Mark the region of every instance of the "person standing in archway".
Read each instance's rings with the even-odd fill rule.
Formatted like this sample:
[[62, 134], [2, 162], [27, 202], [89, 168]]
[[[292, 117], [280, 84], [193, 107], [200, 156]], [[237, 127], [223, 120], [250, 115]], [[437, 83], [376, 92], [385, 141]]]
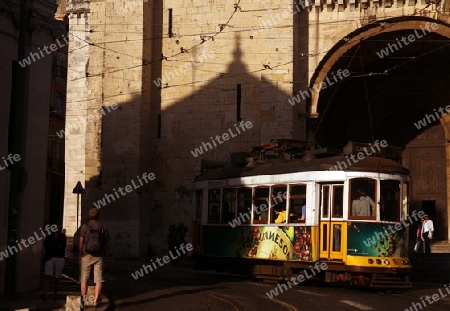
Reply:
[[416, 236], [416, 243], [414, 248], [414, 252], [416, 253], [420, 253], [425, 252], [424, 247], [424, 242], [422, 236], [422, 229], [424, 221], [423, 217], [417, 227]]
[[429, 219], [429, 217], [426, 213], [423, 218], [424, 220], [422, 224], [422, 238], [424, 245], [424, 249], [425, 253], [431, 253], [430, 247], [430, 243], [433, 237], [434, 229], [433, 221]]

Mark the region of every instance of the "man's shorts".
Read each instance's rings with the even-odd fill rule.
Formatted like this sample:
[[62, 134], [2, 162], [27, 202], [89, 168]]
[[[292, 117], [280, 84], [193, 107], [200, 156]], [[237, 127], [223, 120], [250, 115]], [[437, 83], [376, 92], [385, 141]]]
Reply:
[[63, 271], [65, 263], [65, 259], [63, 258], [51, 257], [50, 259], [45, 262], [45, 275], [53, 276], [53, 277], [57, 278], [61, 278], [62, 276]]
[[101, 257], [95, 257], [89, 254], [87, 254], [81, 257], [80, 269], [81, 267], [80, 276], [80, 282], [88, 282], [92, 268], [93, 266], [94, 270], [94, 283], [104, 282], [103, 273], [103, 258]]

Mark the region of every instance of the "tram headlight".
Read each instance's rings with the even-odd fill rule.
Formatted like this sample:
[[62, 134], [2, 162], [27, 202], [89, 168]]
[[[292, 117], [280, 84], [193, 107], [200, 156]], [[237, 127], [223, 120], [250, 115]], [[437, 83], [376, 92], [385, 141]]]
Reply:
[[409, 263], [409, 261], [407, 260], [402, 260], [401, 263], [405, 265], [408, 265]]
[[390, 264], [389, 260], [385, 259], [383, 260], [383, 264], [388, 265]]
[[368, 261], [369, 264], [373, 264], [374, 260], [371, 258], [369, 258]]
[[382, 262], [381, 259], [376, 259], [376, 263], [379, 264], [383, 263]]

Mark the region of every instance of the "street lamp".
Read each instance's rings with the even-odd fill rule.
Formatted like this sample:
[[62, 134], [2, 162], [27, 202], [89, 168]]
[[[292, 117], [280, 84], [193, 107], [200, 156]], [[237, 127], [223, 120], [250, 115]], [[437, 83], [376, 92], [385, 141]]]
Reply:
[[77, 194], [77, 208], [76, 219], [77, 223], [76, 230], [74, 237], [73, 246], [74, 252], [76, 252], [76, 245], [77, 245], [75, 236], [78, 237], [77, 234], [79, 226], [79, 210], [80, 194], [84, 194], [85, 192], [85, 190], [81, 184], [81, 183], [79, 180], [73, 190], [74, 195], [75, 194]]
[[73, 188], [73, 193], [76, 194], [77, 194], [77, 218], [76, 216], [77, 222], [77, 229], [78, 231], [79, 215], [79, 200], [80, 194], [84, 194], [85, 193], [85, 189], [82, 186], [80, 181], [78, 181], [74, 189]]

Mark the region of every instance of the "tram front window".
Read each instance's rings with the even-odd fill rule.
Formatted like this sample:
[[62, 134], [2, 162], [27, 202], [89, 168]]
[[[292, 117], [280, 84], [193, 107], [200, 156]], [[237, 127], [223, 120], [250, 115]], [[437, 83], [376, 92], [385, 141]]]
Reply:
[[286, 202], [287, 190], [287, 185], [278, 185], [272, 187], [271, 202], [272, 207], [271, 210], [272, 212], [271, 223], [281, 224], [286, 223], [288, 216], [287, 206]]
[[220, 193], [221, 193], [220, 189], [211, 189], [213, 190], [209, 190], [208, 197], [208, 223], [213, 224], [218, 224], [220, 221]]
[[226, 224], [236, 218], [236, 189], [234, 188], [229, 188], [227, 189], [223, 189], [222, 205], [221, 222], [222, 224]]
[[351, 217], [356, 218], [375, 219], [377, 210], [376, 199], [376, 180], [365, 178], [356, 178], [351, 180], [350, 181], [350, 190], [351, 196], [350, 205], [350, 213]]
[[254, 199], [253, 222], [256, 224], [267, 224], [268, 222], [269, 215], [268, 211], [269, 209], [268, 205], [269, 199], [269, 187], [258, 187], [256, 188], [255, 189]]
[[237, 202], [238, 200], [237, 213], [238, 217], [240, 217], [243, 224], [250, 224], [252, 205], [252, 188], [239, 188], [237, 191]]
[[290, 187], [290, 197], [289, 212], [290, 216], [289, 218], [289, 222], [294, 223], [305, 223], [306, 219], [306, 185], [294, 185]]
[[202, 190], [198, 190], [196, 191], [196, 195], [195, 216], [195, 220], [197, 221], [201, 221], [202, 213], [203, 196], [203, 192]]
[[333, 187], [332, 208], [332, 217], [337, 218], [342, 218], [343, 216], [343, 193], [344, 189], [342, 185], [334, 185]]
[[380, 202], [380, 220], [387, 221], [400, 221], [400, 182], [393, 180], [382, 180], [380, 184], [380, 195], [381, 193]]

